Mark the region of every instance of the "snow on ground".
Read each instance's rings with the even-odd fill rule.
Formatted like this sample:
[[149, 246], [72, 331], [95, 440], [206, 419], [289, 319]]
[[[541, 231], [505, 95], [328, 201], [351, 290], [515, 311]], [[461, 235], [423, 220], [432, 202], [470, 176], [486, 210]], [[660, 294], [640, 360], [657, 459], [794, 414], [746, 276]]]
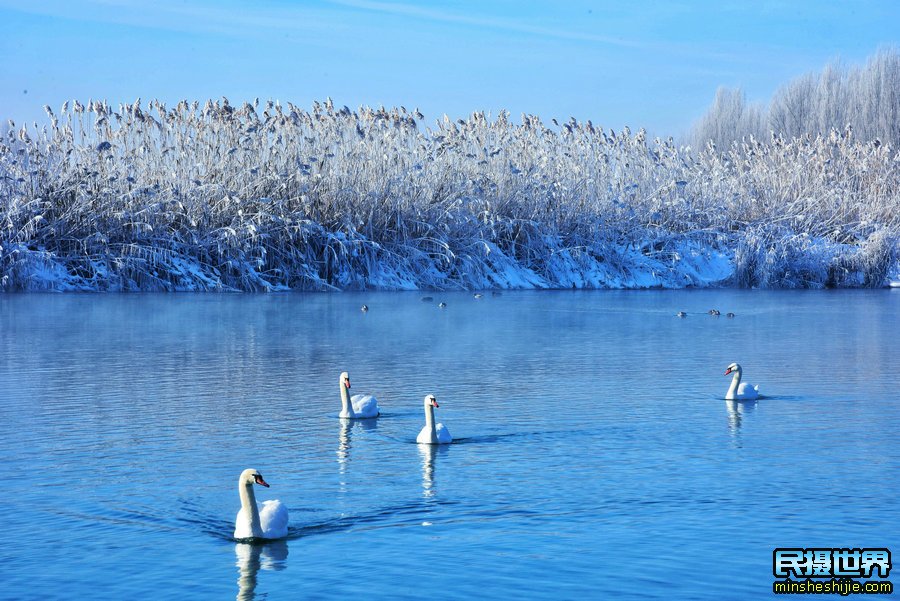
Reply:
[[[225, 278], [218, 270], [186, 257], [176, 256], [156, 265], [148, 278], [137, 279], [122, 276], [117, 261], [92, 260], [88, 275], [69, 272], [62, 260], [43, 250], [15, 249], [12, 254], [19, 256], [13, 276], [21, 284], [20, 291], [256, 291], [370, 289], [376, 290], [457, 289], [639, 289], [735, 286], [735, 252], [708, 247], [686, 238], [657, 256], [649, 256], [639, 248], [622, 246], [602, 254], [595, 249], [563, 248], [554, 249], [539, 270], [516, 261], [493, 243], [484, 242], [481, 254], [458, 256], [456, 263], [450, 266], [437, 259], [427, 263], [386, 259], [346, 265], [326, 280], [311, 266], [289, 286], [284, 274], [261, 274], [251, 262], [233, 262], [232, 267], [241, 273], [240, 278]], [[825, 274], [829, 264], [844, 266], [843, 284], [864, 286], [864, 273], [847, 271], [859, 250], [817, 241], [809, 247], [817, 250], [795, 266], [795, 271], [818, 270]], [[900, 265], [898, 261], [882, 285], [900, 286]], [[805, 287], [825, 287], [823, 282], [807, 282]], [[809, 266], [818, 258], [828, 262], [816, 267]]]

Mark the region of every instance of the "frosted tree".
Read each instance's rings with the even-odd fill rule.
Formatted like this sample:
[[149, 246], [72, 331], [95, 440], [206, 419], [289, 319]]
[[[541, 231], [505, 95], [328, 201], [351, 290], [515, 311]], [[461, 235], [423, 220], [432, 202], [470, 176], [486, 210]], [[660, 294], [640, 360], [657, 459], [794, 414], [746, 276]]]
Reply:
[[879, 138], [884, 142], [890, 141], [894, 146], [900, 146], [900, 52], [883, 50], [869, 60], [867, 66], [856, 75], [857, 86], [849, 92], [853, 100], [851, 105], [858, 109], [851, 115], [854, 128], [864, 140]]
[[717, 91], [713, 105], [697, 125], [695, 130], [694, 139], [700, 145], [710, 142], [720, 148], [726, 148], [734, 141], [752, 136], [759, 139], [766, 133], [763, 124], [763, 116], [761, 107], [748, 104], [743, 90], [720, 87]]
[[848, 87], [845, 83], [847, 75], [840, 63], [834, 62], [825, 67], [817, 82], [818, 89], [816, 90], [814, 99], [816, 103], [815, 111], [816, 115], [816, 122], [814, 132], [819, 135], [826, 134], [832, 130], [841, 130], [846, 127], [848, 115]]
[[770, 133], [784, 139], [803, 137], [827, 137], [833, 130], [845, 135], [851, 134], [860, 140], [900, 145], [900, 53], [893, 49], [884, 49], [872, 56], [863, 67], [846, 69], [839, 61], [829, 63], [822, 72], [802, 75], [789, 82], [776, 91], [767, 108], [747, 106], [742, 90], [718, 89], [712, 106], [693, 128], [690, 137], [694, 144], [701, 147], [710, 140], [723, 152], [733, 143], [752, 135], [758, 139], [768, 139]]
[[768, 122], [770, 130], [776, 134], [785, 138], [791, 138], [800, 137], [808, 133], [817, 133], [818, 114], [816, 96], [818, 89], [817, 77], [812, 74], [807, 74], [788, 83], [776, 92], [769, 109]]

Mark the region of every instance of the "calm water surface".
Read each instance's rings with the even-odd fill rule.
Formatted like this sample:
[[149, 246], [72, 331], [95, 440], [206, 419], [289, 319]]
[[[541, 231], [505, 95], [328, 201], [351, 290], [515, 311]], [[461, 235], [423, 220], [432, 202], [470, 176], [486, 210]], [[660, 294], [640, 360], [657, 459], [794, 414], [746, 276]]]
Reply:
[[[510, 292], [477, 300], [467, 293], [433, 294], [434, 302], [422, 302], [423, 293], [232, 295], [0, 295], [0, 449], [5, 536], [0, 551], [0, 599], [300, 599], [376, 598], [695, 599], [770, 597], [773, 547], [888, 547], [900, 555], [898, 353], [900, 290], [823, 292], [696, 291], [636, 292]], [[290, 537], [274, 545], [248, 546], [230, 540], [239, 502], [236, 477], [245, 467], [259, 468], [273, 488], [257, 490], [258, 499], [279, 498], [290, 507]], [[354, 393], [373, 392], [383, 408], [381, 419], [354, 423], [339, 420], [338, 375], [350, 371]], [[448, 448], [423, 448], [413, 442], [423, 423], [422, 397], [429, 392], [438, 396], [438, 417], [456, 438]], [[756, 403], [726, 403], [724, 368], [734, 360], [767, 397]], [[713, 306], [723, 311], [718, 319], [705, 314]]]

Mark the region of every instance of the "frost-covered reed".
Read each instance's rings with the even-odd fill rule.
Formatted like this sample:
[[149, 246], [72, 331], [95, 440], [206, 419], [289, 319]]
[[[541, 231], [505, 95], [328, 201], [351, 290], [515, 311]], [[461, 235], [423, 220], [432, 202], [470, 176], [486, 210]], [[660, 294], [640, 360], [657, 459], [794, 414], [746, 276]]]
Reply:
[[[170, 108], [156, 101], [111, 107], [104, 102], [66, 103], [58, 114], [47, 108], [48, 122], [29, 128], [11, 127], [0, 148], [0, 288], [7, 290], [66, 289], [115, 290], [246, 290], [297, 289], [680, 286], [719, 283], [766, 287], [880, 286], [900, 255], [900, 154], [888, 144], [856, 141], [848, 131], [815, 138], [746, 140], [727, 149], [677, 147], [672, 140], [648, 139], [644, 131], [607, 131], [587, 121], [546, 124], [527, 114], [516, 124], [505, 111], [493, 119], [480, 112], [458, 122], [445, 118], [427, 129], [420, 114], [401, 108], [336, 108], [329, 100], [306, 110], [274, 102], [233, 105], [225, 101], [181, 102]], [[708, 267], [724, 256], [734, 266], [726, 274]]]

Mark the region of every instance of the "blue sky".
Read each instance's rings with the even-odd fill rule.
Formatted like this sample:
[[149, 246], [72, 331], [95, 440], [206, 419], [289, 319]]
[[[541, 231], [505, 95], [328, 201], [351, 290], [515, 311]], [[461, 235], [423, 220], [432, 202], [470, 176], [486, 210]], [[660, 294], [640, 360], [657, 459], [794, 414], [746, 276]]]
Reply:
[[795, 75], [819, 70], [833, 58], [859, 65], [880, 47], [900, 44], [900, 0], [622, 1], [573, 1], [455, 0], [439, 2], [352, 0], [142, 0], [0, 0], [0, 119], [42, 120], [44, 103], [57, 109], [66, 99], [104, 98], [113, 103], [156, 97], [167, 102], [224, 97], [235, 103], [255, 98], [287, 100], [304, 107], [330, 96], [338, 105], [419, 107], [431, 121], [445, 113], [456, 119], [475, 110], [535, 113], [546, 119], [574, 117], [617, 129], [626, 124], [662, 135], [680, 135], [705, 111], [719, 85], [744, 87], [750, 100], [764, 100]]

